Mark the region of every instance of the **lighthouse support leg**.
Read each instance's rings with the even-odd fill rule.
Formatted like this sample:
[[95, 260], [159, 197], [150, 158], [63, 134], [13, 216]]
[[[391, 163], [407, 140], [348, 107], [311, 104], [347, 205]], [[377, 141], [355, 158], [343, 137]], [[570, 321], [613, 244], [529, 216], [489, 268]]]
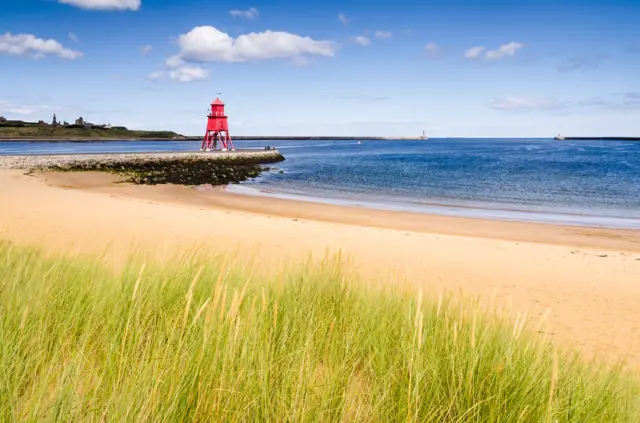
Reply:
[[207, 131], [204, 136], [204, 138], [201, 147], [201, 151], [204, 151], [207, 146], [208, 140], [209, 131]]
[[226, 132], [227, 142], [228, 144], [231, 150], [231, 151], [235, 151], [235, 147], [233, 143], [230, 135], [228, 131]]
[[226, 151], [228, 150], [228, 146], [226, 140], [226, 136], [225, 138], [222, 134], [222, 131], [220, 131], [219, 134], [222, 147], [222, 151]]
[[210, 133], [209, 140], [209, 144], [208, 151], [212, 151], [215, 150], [215, 133]]
[[211, 137], [211, 150], [216, 150], [217, 148], [217, 132], [213, 132], [213, 133]]
[[212, 147], [212, 136], [211, 132], [208, 132], [207, 140], [206, 151], [211, 151]]

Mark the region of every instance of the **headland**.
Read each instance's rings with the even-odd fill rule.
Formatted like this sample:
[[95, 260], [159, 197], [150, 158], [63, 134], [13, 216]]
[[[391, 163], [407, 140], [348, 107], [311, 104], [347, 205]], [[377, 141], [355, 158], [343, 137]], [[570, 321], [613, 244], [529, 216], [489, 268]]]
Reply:
[[0, 115], [0, 141], [13, 140], [94, 140], [122, 140], [163, 139], [170, 140], [181, 136], [173, 131], [155, 131], [131, 130], [122, 126], [112, 126], [108, 124], [95, 124], [85, 121], [81, 116], [72, 124], [65, 122], [59, 122], [54, 114], [51, 124], [43, 121], [33, 122], [18, 120], [9, 120]]

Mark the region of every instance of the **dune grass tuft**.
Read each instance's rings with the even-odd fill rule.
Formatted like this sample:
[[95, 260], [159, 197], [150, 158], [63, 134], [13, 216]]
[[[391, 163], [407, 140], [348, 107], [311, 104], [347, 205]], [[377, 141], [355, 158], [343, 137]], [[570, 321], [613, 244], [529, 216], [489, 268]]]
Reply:
[[597, 366], [556, 348], [519, 322], [500, 319], [471, 303], [449, 298], [389, 290], [369, 289], [354, 283], [336, 259], [275, 273], [270, 278], [252, 277], [251, 270], [220, 258], [156, 264], [135, 259], [118, 275], [93, 260], [66, 256], [50, 257], [35, 249], [0, 243], [0, 421], [218, 421], [342, 421], [365, 422], [394, 421], [447, 422], [639, 422], [640, 394], [637, 381], [621, 369]]

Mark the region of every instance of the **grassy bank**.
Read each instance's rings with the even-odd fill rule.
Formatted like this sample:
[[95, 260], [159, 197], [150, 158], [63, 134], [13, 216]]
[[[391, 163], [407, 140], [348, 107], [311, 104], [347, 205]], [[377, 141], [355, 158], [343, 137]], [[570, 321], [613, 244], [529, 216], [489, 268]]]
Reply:
[[153, 139], [157, 138], [164, 139], [169, 139], [182, 136], [172, 131], [140, 131], [115, 128], [109, 129], [89, 128], [91, 129], [42, 126], [9, 127], [9, 126], [0, 125], [0, 137], [8, 139], [34, 139], [65, 138], [72, 139], [93, 138], [98, 139], [102, 138], [109, 139]]
[[557, 350], [538, 336], [532, 336], [521, 318], [518, 322], [503, 321], [469, 303], [459, 303], [444, 297], [363, 288], [333, 260], [273, 274], [270, 279], [252, 277], [251, 268], [233, 265], [223, 259], [169, 261], [161, 266], [134, 259], [120, 275], [89, 259], [45, 256], [38, 251], [0, 243], [0, 421], [360, 421], [512, 422], [637, 422], [640, 399], [637, 382], [620, 371], [595, 367]]

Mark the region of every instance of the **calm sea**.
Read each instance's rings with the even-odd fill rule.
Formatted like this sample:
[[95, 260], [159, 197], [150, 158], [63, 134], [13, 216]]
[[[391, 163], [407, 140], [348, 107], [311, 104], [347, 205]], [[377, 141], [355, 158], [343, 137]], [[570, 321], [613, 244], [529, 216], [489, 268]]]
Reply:
[[[579, 225], [633, 228], [640, 229], [640, 143], [617, 141], [557, 141], [546, 139], [437, 139], [424, 141], [364, 141], [360, 144], [352, 141], [284, 141], [236, 142], [238, 148], [261, 148], [266, 144], [277, 147], [288, 160], [278, 164], [276, 169], [254, 181], [229, 188], [232, 191], [355, 206], [474, 217]], [[198, 150], [199, 143], [190, 142], [41, 143], [0, 143], [0, 154], [21, 154]]]

